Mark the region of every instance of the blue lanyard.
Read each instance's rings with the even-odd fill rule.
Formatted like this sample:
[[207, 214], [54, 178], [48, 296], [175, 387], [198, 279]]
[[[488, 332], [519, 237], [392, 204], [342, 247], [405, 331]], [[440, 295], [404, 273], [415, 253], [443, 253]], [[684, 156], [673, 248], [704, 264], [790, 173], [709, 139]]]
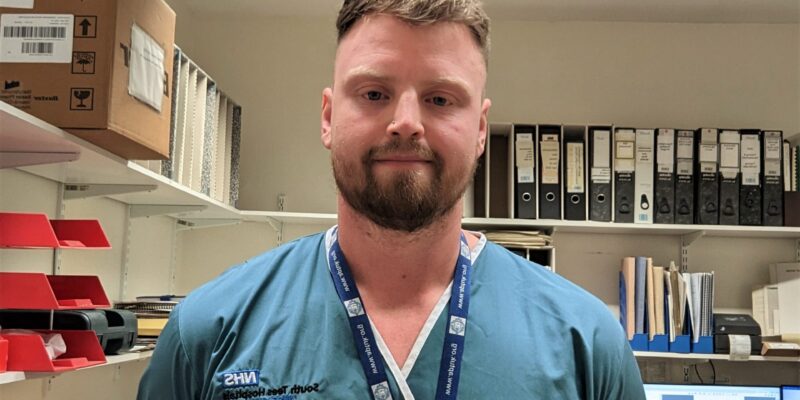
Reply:
[[[360, 359], [373, 399], [378, 400], [392, 400], [384, 365], [371, 326], [349, 267], [338, 241], [338, 227], [332, 233], [332, 243], [328, 256], [330, 273], [340, 299], [344, 305]], [[455, 269], [447, 320], [447, 326], [441, 360], [436, 395], [437, 400], [456, 399], [458, 388], [461, 363], [465, 345], [464, 337], [469, 305], [471, 263], [470, 250], [463, 232], [460, 241], [460, 249]]]

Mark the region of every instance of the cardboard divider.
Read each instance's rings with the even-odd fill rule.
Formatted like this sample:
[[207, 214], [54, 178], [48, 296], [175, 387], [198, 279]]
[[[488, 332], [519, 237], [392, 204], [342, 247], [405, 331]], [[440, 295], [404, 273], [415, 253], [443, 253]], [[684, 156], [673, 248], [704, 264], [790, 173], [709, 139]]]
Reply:
[[9, 309], [32, 309], [55, 310], [107, 308], [111, 306], [110, 302], [103, 289], [101, 282], [97, 276], [70, 276], [66, 275], [50, 276], [39, 273], [0, 272], [0, 285], [3, 289], [0, 293], [0, 308]]
[[669, 343], [669, 351], [676, 353], [690, 353], [691, 349], [690, 344], [691, 340], [689, 335], [677, 335], [674, 341]]
[[111, 246], [98, 220], [49, 220], [46, 214], [38, 213], [18, 213], [0, 212], [0, 248], [18, 248], [22, 249], [41, 248], [55, 248], [68, 249], [72, 248], [91, 249], [107, 249]]
[[48, 217], [44, 214], [22, 213], [14, 213], [0, 212], [0, 248], [59, 248], [58, 240], [49, 221]]
[[629, 341], [632, 351], [648, 351], [648, 334], [634, 334], [633, 339]]
[[700, 336], [698, 342], [692, 342], [692, 353], [712, 354], [714, 353], [713, 336]]
[[669, 341], [667, 335], [655, 335], [653, 339], [649, 341], [648, 346], [648, 351], [663, 352], [669, 352]]
[[102, 364], [107, 361], [94, 331], [77, 331], [59, 330], [57, 331], [36, 331], [40, 333], [58, 333], [62, 335], [67, 348], [66, 353], [53, 360], [50, 359], [46, 351], [44, 340], [37, 334], [8, 334], [4, 336], [8, 343], [8, 363], [7, 367], [9, 371], [44, 372], [58, 372], [72, 370], [79, 368]]

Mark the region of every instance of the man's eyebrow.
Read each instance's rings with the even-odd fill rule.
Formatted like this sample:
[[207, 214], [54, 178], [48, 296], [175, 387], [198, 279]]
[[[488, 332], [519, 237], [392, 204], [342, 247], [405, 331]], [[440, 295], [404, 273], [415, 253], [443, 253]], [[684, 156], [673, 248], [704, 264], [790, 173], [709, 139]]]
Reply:
[[470, 85], [464, 80], [460, 78], [447, 76], [444, 76], [425, 81], [426, 85], [431, 87], [442, 86], [451, 87], [464, 93], [465, 94], [470, 94]]
[[351, 82], [355, 80], [372, 80], [384, 82], [389, 82], [393, 80], [390, 76], [384, 74], [372, 68], [367, 67], [363, 66], [359, 66], [347, 72], [342, 82]]

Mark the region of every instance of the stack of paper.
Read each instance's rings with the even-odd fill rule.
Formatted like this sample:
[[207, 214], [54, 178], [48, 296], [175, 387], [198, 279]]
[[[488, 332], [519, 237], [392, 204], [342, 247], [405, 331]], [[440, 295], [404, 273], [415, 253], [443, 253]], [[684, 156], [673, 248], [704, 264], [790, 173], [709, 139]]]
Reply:
[[708, 273], [686, 273], [682, 274], [686, 285], [687, 298], [689, 303], [688, 306], [692, 328], [692, 342], [698, 342], [700, 336], [713, 336], [713, 309], [714, 287], [714, 272]]
[[668, 335], [670, 342], [674, 342], [677, 335], [685, 335], [691, 331], [695, 342], [699, 341], [699, 336], [712, 336], [713, 327], [714, 273], [680, 273], [673, 262], [669, 268], [654, 265], [651, 257], [625, 257], [622, 261], [620, 276], [620, 321], [630, 341], [637, 334], [647, 334], [650, 341], [658, 335]]
[[551, 237], [536, 231], [516, 231], [507, 230], [503, 231], [485, 231], [484, 233], [488, 240], [504, 246], [519, 248], [533, 248], [533, 249], [545, 247], [551, 245], [552, 241]]
[[796, 334], [800, 333], [800, 318], [797, 313], [797, 305], [800, 304], [800, 263], [776, 263], [769, 266], [770, 282], [777, 289], [775, 295], [777, 299], [775, 322], [777, 330], [774, 334]]
[[172, 296], [169, 300], [162, 300], [157, 297], [138, 297], [137, 301], [125, 302], [117, 302], [114, 307], [117, 309], [124, 309], [132, 312], [137, 316], [138, 330], [138, 334], [137, 343], [151, 343], [158, 337], [169, 319], [169, 315], [174, 308], [183, 297]]
[[753, 290], [751, 294], [752, 304], [752, 316], [761, 328], [763, 336], [771, 336], [780, 334], [779, 303], [778, 285], [757, 285]]
[[685, 283], [680, 273], [673, 262], [670, 266], [664, 273], [664, 277], [666, 288], [667, 316], [667, 327], [669, 331], [670, 341], [673, 342], [676, 336], [684, 333], [685, 323], [684, 325], [686, 306], [687, 302], [686, 297]]

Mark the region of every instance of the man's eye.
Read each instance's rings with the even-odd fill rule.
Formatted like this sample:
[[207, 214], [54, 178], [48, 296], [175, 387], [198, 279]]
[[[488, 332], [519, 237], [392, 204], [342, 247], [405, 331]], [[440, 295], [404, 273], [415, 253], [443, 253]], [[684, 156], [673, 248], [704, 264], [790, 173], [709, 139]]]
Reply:
[[448, 100], [447, 98], [440, 96], [434, 96], [429, 99], [429, 102], [437, 106], [443, 107], [451, 104]]
[[378, 91], [369, 91], [364, 94], [365, 98], [371, 101], [377, 101], [386, 99], [386, 96], [382, 93]]

